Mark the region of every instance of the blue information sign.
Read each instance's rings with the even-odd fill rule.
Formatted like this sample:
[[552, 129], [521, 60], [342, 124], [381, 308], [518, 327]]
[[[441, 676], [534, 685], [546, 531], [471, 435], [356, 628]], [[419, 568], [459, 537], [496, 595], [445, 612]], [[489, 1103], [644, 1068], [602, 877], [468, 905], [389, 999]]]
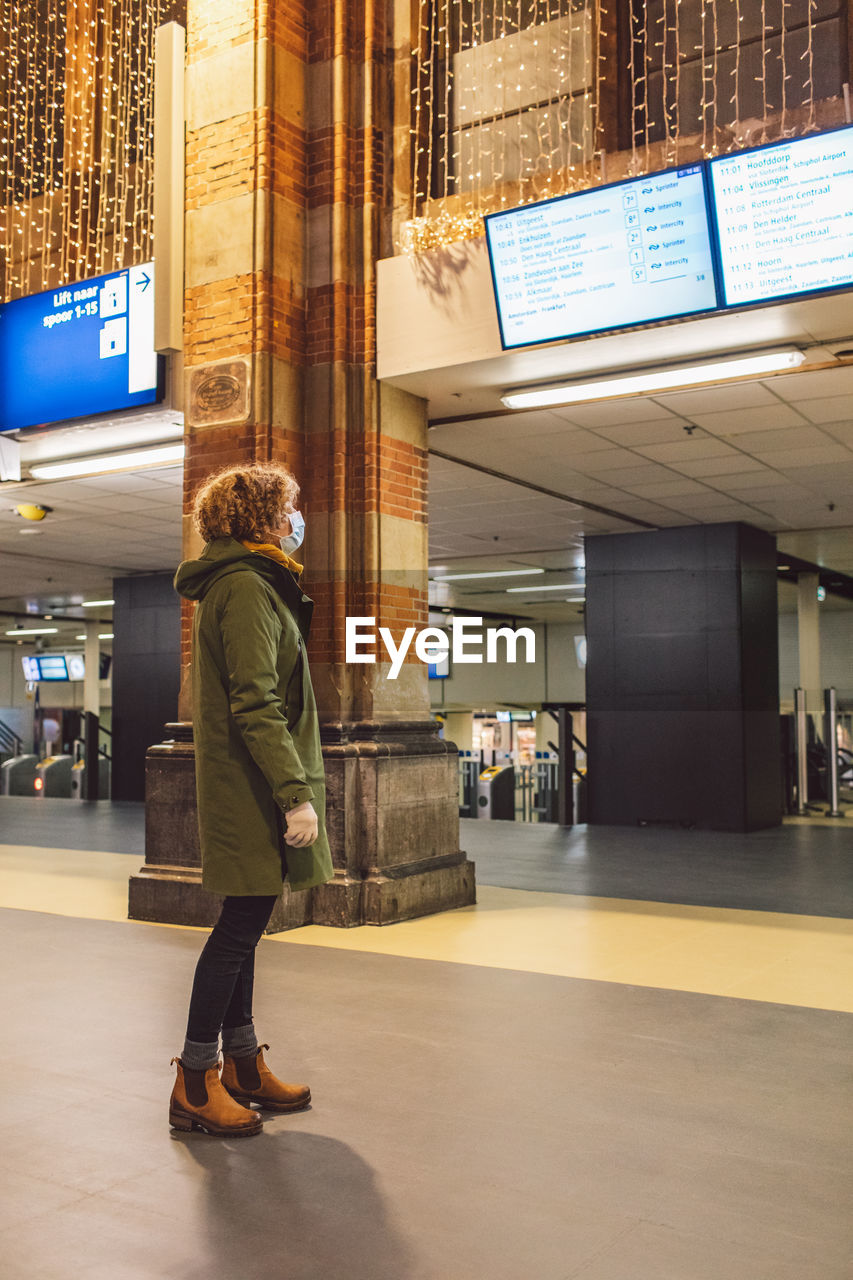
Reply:
[[0, 307], [0, 432], [119, 410], [158, 401], [158, 361], [154, 346], [154, 267], [149, 263], [10, 302]]

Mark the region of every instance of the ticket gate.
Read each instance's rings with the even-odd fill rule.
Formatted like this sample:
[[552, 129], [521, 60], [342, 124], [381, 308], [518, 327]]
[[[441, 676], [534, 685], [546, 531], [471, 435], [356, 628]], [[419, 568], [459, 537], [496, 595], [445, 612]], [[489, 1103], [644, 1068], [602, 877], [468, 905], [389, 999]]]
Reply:
[[7, 759], [0, 767], [0, 795], [11, 796], [32, 796], [38, 758], [35, 754], [24, 754]]
[[476, 818], [513, 821], [515, 817], [515, 769], [511, 766], [492, 765], [486, 768], [480, 773], [477, 782], [477, 803]]
[[[82, 800], [86, 798], [86, 764], [84, 759], [80, 759], [72, 766], [71, 775], [71, 799]], [[98, 799], [110, 799], [111, 765], [110, 759], [103, 755], [98, 758]]]
[[33, 782], [33, 792], [38, 796], [54, 798], [70, 798], [73, 758], [69, 755], [59, 755], [45, 758], [37, 765]]

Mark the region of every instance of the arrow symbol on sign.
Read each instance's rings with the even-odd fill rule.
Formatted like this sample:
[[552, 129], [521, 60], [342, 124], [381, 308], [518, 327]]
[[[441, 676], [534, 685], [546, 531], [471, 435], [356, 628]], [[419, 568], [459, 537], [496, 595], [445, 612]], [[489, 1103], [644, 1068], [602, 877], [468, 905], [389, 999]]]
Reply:
[[141, 286], [142, 291], [146, 291], [145, 290], [151, 282], [151, 277], [147, 273], [143, 273], [142, 277], [136, 281], [138, 286]]

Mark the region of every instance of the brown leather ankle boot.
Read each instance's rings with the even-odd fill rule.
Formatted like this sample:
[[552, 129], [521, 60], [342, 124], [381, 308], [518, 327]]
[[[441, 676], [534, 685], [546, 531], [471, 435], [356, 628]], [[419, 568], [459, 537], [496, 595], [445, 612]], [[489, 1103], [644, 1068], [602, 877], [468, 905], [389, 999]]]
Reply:
[[177, 1129], [188, 1132], [197, 1127], [215, 1136], [240, 1137], [259, 1133], [262, 1128], [262, 1117], [258, 1113], [238, 1104], [223, 1087], [218, 1068], [214, 1067], [204, 1070], [185, 1068], [179, 1058], [173, 1058], [172, 1063], [177, 1065], [177, 1078], [171, 1095], [169, 1114], [170, 1125]]
[[263, 1108], [280, 1112], [289, 1112], [304, 1108], [311, 1100], [310, 1088], [305, 1085], [287, 1084], [277, 1079], [265, 1063], [263, 1053], [270, 1046], [265, 1044], [257, 1050], [257, 1055], [235, 1056], [223, 1053], [224, 1062], [222, 1074], [222, 1084], [231, 1097], [242, 1103], [256, 1102]]

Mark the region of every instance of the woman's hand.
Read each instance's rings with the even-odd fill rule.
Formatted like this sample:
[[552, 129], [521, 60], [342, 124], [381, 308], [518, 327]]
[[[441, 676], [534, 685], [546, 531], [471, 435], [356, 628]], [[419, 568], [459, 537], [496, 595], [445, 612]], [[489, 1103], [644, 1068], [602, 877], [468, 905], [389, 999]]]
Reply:
[[290, 810], [284, 815], [286, 826], [284, 838], [286, 844], [292, 847], [308, 847], [318, 839], [318, 816], [310, 802], [304, 802]]

